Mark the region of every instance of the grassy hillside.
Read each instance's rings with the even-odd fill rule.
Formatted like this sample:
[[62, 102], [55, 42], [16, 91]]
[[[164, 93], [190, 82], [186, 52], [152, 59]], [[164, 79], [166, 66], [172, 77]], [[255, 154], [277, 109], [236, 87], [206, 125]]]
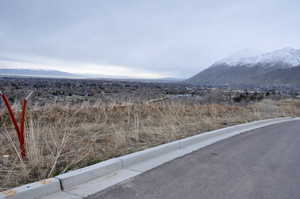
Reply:
[[1, 157], [0, 164], [0, 190], [2, 191], [15, 186], [53, 176], [73, 169], [82, 167], [114, 157], [129, 153], [203, 132], [249, 121], [284, 116], [300, 116], [300, 101], [293, 100], [275, 101], [268, 100], [244, 106], [214, 104], [204, 105], [182, 102], [174, 102], [170, 101], [150, 103], [133, 104], [97, 103], [83, 103], [79, 105], [68, 105], [50, 104], [43, 106], [33, 106], [28, 110], [26, 130], [26, 140], [28, 159], [21, 160], [18, 153], [18, 146], [15, 132], [9, 120], [5, 109], [1, 109], [0, 134], [0, 153]]

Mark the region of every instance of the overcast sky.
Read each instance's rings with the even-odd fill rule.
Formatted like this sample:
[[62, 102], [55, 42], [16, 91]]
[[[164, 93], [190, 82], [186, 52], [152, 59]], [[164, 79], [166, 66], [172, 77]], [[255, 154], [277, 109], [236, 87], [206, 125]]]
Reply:
[[153, 78], [162, 77], [172, 77], [185, 78], [193, 75], [206, 68], [216, 61], [231, 54], [244, 49], [255, 49], [263, 51], [268, 51], [289, 46], [300, 49], [300, 0], [170, 0], [46, 0], [0, 0], [0, 67], [24, 67], [50, 69], [57, 69], [69, 72], [89, 73], [109, 75]]

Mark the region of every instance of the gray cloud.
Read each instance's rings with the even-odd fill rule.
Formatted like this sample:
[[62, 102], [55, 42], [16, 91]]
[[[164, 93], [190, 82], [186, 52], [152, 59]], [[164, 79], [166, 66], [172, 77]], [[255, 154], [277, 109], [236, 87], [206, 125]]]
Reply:
[[81, 65], [93, 65], [90, 70], [99, 68], [98, 73], [106, 69], [113, 72], [109, 67], [114, 66], [122, 67], [132, 72], [155, 74], [165, 76], [188, 77], [207, 67], [215, 61], [236, 51], [246, 48], [260, 49], [264, 51], [289, 46], [300, 48], [300, 29], [299, 25], [300, 17], [300, 2], [296, 0], [255, 0], [251, 1], [223, 0], [197, 1], [169, 0], [160, 1], [156, 0], [126, 0], [122, 1], [82, 0], [0, 0], [0, 58], [42, 64], [49, 67], [55, 66], [67, 71], [82, 70]]

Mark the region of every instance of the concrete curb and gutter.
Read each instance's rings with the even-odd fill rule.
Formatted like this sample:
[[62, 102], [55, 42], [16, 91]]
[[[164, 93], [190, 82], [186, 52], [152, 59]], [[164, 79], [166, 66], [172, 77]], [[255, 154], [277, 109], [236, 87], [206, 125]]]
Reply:
[[0, 199], [36, 199], [40, 198], [47, 199], [58, 199], [62, 198], [69, 199], [80, 199], [88, 197], [114, 185], [124, 181], [167, 162], [183, 156], [199, 149], [230, 137], [256, 129], [275, 124], [289, 121], [300, 120], [300, 118], [294, 118], [286, 117], [284, 118], [280, 118], [257, 121], [233, 126], [204, 133], [165, 144], [155, 147], [98, 163], [90, 166], [65, 173], [52, 178], [18, 187], [4, 192], [0, 192]]

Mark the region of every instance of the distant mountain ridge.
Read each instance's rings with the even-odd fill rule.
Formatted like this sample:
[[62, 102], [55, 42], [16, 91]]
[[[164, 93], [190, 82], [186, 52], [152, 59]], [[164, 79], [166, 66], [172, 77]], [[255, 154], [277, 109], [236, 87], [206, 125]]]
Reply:
[[300, 49], [284, 48], [278, 50], [253, 56], [231, 56], [220, 60], [216, 62], [210, 67], [187, 80], [188, 83], [197, 84], [227, 85], [238, 85], [242, 84], [247, 85], [274, 86], [282, 85], [289, 86], [300, 86]]
[[183, 81], [183, 79], [171, 78], [164, 78], [150, 79], [134, 78], [118, 76], [114, 76], [91, 74], [79, 74], [71, 73], [55, 70], [44, 70], [38, 69], [40, 70], [30, 69], [22, 69], [4, 68], [0, 68], [0, 78], [1, 76], [20, 77], [32, 77], [53, 78], [66, 78], [93, 79], [100, 79], [113, 80], [130, 81], [151, 82], [164, 82], [168, 83], [175, 82], [179, 82]]
[[60, 71], [56, 70], [43, 70], [25, 69], [16, 69], [0, 68], [0, 75], [5, 76], [22, 76], [41, 77], [55, 77], [72, 78], [79, 77], [78, 75], [70, 73]]

